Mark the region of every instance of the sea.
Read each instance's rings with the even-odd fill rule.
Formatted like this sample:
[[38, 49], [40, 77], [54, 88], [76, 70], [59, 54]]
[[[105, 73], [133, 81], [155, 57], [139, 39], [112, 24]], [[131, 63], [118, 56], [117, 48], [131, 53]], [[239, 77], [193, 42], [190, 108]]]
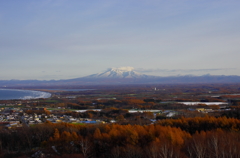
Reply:
[[74, 92], [83, 91], [94, 90], [96, 89], [48, 89], [46, 90], [51, 90], [64, 91], [69, 91]]
[[19, 99], [23, 100], [30, 99], [47, 98], [51, 97], [51, 93], [39, 91], [27, 90], [11, 89], [0, 89], [0, 100], [10, 100]]

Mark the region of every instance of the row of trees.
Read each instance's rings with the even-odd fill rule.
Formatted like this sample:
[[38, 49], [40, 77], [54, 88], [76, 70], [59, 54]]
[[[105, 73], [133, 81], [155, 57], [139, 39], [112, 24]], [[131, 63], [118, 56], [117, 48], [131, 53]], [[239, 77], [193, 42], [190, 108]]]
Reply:
[[240, 129], [240, 120], [238, 119], [232, 118], [228, 118], [225, 116], [216, 118], [216, 117], [205, 116], [205, 117], [186, 118], [184, 117], [177, 119], [171, 119], [161, 120], [157, 122], [157, 124], [165, 126], [168, 126], [180, 128], [192, 134], [193, 134], [196, 132], [212, 130], [220, 128], [221, 129], [235, 131], [239, 131]]
[[31, 152], [35, 147], [42, 151], [50, 157], [76, 154], [80, 157], [105, 157], [118, 158], [122, 157], [137, 158], [142, 158], [146, 157], [153, 158], [236, 158], [240, 157], [240, 135], [239, 131], [240, 127], [240, 121], [236, 119], [231, 119], [224, 117], [219, 118], [207, 117], [202, 118], [184, 118], [176, 120], [161, 120], [158, 124], [144, 125], [121, 125], [117, 124], [95, 125], [76, 125], [65, 123], [61, 123], [55, 124], [48, 122], [44, 124], [27, 127], [12, 129], [9, 130], [5, 129], [0, 130], [0, 152], [2, 157], [9, 157]]

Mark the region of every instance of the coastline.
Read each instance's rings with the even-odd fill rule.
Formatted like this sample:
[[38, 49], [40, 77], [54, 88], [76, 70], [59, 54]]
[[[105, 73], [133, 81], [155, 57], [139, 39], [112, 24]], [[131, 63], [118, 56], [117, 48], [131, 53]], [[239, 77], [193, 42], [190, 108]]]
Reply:
[[46, 98], [50, 98], [52, 95], [52, 93], [45, 91], [36, 90], [32, 89], [13, 89], [5, 88], [1, 88], [0, 91], [0, 100], [13, 100], [18, 99], [22, 100], [33, 99]]

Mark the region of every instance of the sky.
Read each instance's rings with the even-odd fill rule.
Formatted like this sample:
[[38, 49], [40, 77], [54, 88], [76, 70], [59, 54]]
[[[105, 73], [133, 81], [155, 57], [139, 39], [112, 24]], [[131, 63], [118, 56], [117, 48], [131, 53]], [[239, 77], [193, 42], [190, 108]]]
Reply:
[[35, 0], [0, 0], [0, 80], [18, 79], [23, 80], [30, 79], [47, 80], [56, 79], [54, 80], [76, 78], [102, 72], [112, 67], [134, 67], [136, 71], [148, 75], [165, 76], [188, 75], [240, 75], [240, 0], [129, 0], [125, 1], [119, 0], [93, 0], [89, 1], [81, 0], [43, 0], [39, 1]]

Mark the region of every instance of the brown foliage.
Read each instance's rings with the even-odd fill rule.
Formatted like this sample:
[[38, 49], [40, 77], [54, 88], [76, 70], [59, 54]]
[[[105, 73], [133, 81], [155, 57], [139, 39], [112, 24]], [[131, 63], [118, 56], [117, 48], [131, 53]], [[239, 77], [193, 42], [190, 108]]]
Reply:
[[[121, 125], [117, 124], [97, 125], [76, 125], [65, 123], [59, 123], [55, 124], [48, 122], [44, 124], [31, 127], [25, 127], [21, 129], [15, 129], [15, 132], [4, 130], [0, 131], [0, 135], [1, 149], [2, 153], [25, 151], [29, 151], [33, 148], [41, 146], [45, 151], [52, 151], [52, 146], [55, 146], [57, 150], [62, 156], [65, 154], [77, 154], [83, 157], [148, 157], [155, 158], [160, 157], [173, 158], [177, 157], [182, 158], [188, 157], [191, 158], [200, 157], [205, 158], [209, 157], [214, 158], [231, 157], [239, 157], [240, 153], [238, 149], [240, 148], [239, 120], [235, 119], [229, 119], [225, 117], [217, 118], [211, 117], [182, 118], [175, 120], [165, 120], [158, 122], [160, 124], [143, 125]], [[191, 131], [191, 134], [186, 131]]]

